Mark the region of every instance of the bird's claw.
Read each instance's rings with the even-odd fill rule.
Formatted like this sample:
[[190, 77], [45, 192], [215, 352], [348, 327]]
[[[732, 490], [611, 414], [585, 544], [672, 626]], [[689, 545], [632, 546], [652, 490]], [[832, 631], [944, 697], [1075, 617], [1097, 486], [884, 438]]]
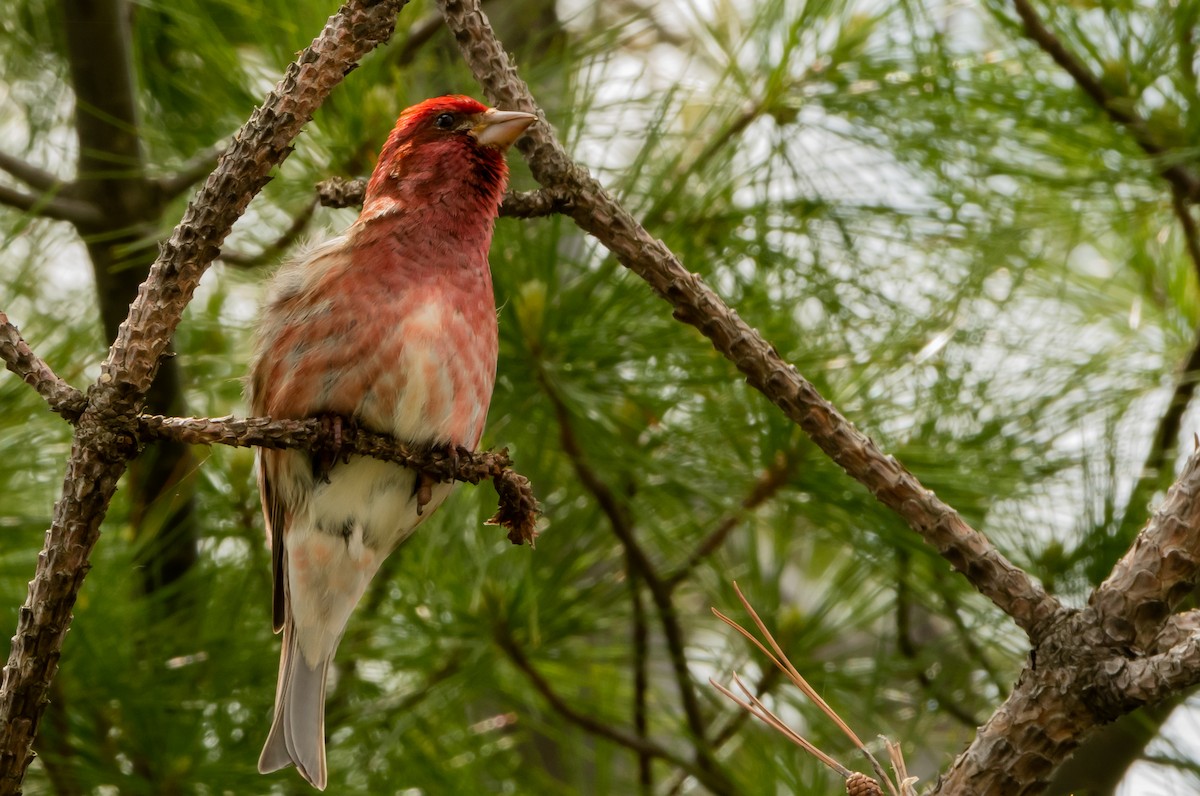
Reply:
[[416, 509], [418, 516], [423, 515], [424, 508], [432, 499], [432, 487], [437, 481], [426, 474], [418, 471], [415, 491], [417, 503]]
[[324, 414], [317, 417], [320, 424], [326, 444], [319, 450], [313, 452], [313, 469], [314, 479], [326, 484], [330, 483], [329, 473], [338, 460], [348, 463], [350, 454], [342, 452], [344, 420], [340, 415], [332, 414]]

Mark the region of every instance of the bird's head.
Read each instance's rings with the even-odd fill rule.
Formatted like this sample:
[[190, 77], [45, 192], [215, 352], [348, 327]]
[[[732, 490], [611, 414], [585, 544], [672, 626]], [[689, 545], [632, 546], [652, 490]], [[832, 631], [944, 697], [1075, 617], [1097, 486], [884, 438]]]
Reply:
[[428, 206], [432, 203], [478, 205], [495, 215], [507, 183], [506, 149], [537, 119], [533, 114], [489, 108], [468, 96], [452, 95], [428, 99], [403, 111], [383, 148], [365, 194], [363, 218], [372, 218], [401, 209]]

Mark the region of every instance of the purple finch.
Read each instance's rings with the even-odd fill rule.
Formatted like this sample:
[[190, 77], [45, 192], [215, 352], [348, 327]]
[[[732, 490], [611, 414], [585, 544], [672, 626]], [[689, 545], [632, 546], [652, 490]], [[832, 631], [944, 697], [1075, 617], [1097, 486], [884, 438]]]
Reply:
[[[490, 109], [466, 96], [430, 98], [402, 112], [367, 186], [362, 213], [345, 233], [281, 268], [273, 281], [260, 324], [247, 390], [253, 413], [278, 418], [337, 417], [415, 445], [453, 445], [474, 449], [480, 439], [494, 383], [498, 344], [496, 310], [488, 261], [493, 226], [508, 178], [504, 151], [536, 118], [526, 113]], [[411, 469], [361, 456], [338, 461], [296, 450], [260, 450], [259, 484], [273, 562], [273, 622], [283, 636], [273, 724], [259, 761], [260, 773], [294, 764], [306, 781], [323, 790], [327, 782], [324, 736], [324, 702], [327, 671], [349, 617], [383, 560], [449, 495], [452, 484], [428, 484]]]

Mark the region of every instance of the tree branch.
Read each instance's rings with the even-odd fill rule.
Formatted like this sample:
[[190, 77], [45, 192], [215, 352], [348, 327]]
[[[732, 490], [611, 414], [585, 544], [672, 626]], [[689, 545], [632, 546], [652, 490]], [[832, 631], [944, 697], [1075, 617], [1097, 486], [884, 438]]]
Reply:
[[275, 240], [265, 246], [259, 253], [252, 255], [229, 251], [223, 251], [219, 260], [224, 264], [241, 268], [252, 268], [274, 260], [298, 239], [307, 228], [313, 217], [318, 202], [314, 197], [292, 221], [288, 228]]
[[35, 354], [21, 336], [17, 327], [12, 324], [4, 312], [0, 312], [0, 355], [9, 370], [35, 389], [46, 401], [54, 412], [71, 421], [77, 420], [87, 403], [83, 394], [58, 376], [47, 363]]
[[1152, 704], [1200, 684], [1200, 635], [1193, 634], [1164, 652], [1142, 657], [1114, 656], [1103, 663], [1096, 679], [1096, 690], [1105, 692], [1097, 698], [1129, 710], [1145, 704]]
[[796, 458], [792, 452], [780, 452], [770, 466], [765, 469], [741, 503], [741, 511], [726, 515], [700, 543], [677, 570], [662, 579], [668, 589], [674, 589], [689, 576], [698, 564], [722, 546], [732, 531], [745, 520], [746, 516], [778, 493], [791, 476], [796, 464]]
[[4, 171], [36, 191], [43, 193], [54, 191], [62, 185], [63, 181], [54, 175], [35, 166], [23, 159], [0, 150], [0, 170]]
[[[634, 730], [638, 738], [648, 740], [647, 696], [649, 691], [648, 672], [648, 626], [639, 581], [639, 573], [631, 558], [626, 555], [626, 575], [632, 608], [632, 644], [634, 680], [632, 707]], [[639, 794], [650, 796], [653, 792], [652, 756], [641, 750], [637, 756]]]
[[[569, 214], [574, 210], [574, 193], [568, 188], [544, 187], [538, 190], [523, 192], [513, 190], [506, 193], [499, 211], [500, 217], [517, 218], [529, 218], [542, 217], [560, 213]], [[337, 208], [361, 206], [367, 182], [366, 178], [352, 178], [332, 177], [319, 183], [316, 188], [320, 204], [327, 207]]]
[[211, 173], [217, 165], [221, 157], [228, 149], [227, 142], [221, 142], [196, 154], [185, 163], [174, 173], [159, 178], [154, 181], [161, 203], [168, 202], [183, 194], [196, 183]]
[[538, 507], [527, 478], [512, 470], [512, 462], [506, 450], [473, 452], [465, 449], [413, 448], [389, 436], [362, 429], [347, 421], [336, 435], [326, 422], [318, 419], [296, 420], [276, 420], [266, 417], [179, 418], [140, 414], [137, 419], [138, 441], [169, 439], [188, 444], [220, 444], [241, 447], [327, 451], [338, 456], [363, 455], [415, 469], [441, 482], [460, 481], [475, 484], [486, 478], [494, 480], [501, 504], [496, 516], [488, 523], [502, 525], [509, 529], [509, 538], [514, 544], [535, 543]]
[[1150, 649], [1175, 607], [1194, 590], [1200, 569], [1200, 450], [1192, 454], [1179, 477], [1169, 490], [1162, 504], [1150, 519], [1130, 549], [1117, 564], [1108, 578], [1095, 590], [1089, 601], [1110, 644], [1115, 647], [1131, 645], [1141, 650]]
[[48, 692], [71, 619], [71, 611], [89, 566], [88, 559], [120, 476], [136, 452], [137, 412], [190, 298], [236, 219], [290, 151], [290, 143], [326, 97], [364, 55], [391, 35], [396, 16], [406, 0], [384, 0], [365, 7], [363, 0], [351, 0], [331, 18], [322, 32], [288, 69], [284, 77], [238, 133], [233, 144], [159, 254], [114, 343], [77, 426], [65, 475], [62, 498], [56, 503], [50, 529], [23, 607], [0, 685], [0, 796], [19, 794]]
[[544, 186], [570, 190], [576, 196], [572, 217], [580, 228], [593, 235], [673, 307], [675, 317], [696, 327], [746, 375], [748, 381], [802, 428], [821, 449], [884, 504], [898, 514], [982, 593], [996, 604], [1036, 641], [1063, 607], [1029, 576], [1006, 559], [983, 535], [966, 524], [954, 510], [940, 500], [892, 457], [884, 454], [872, 440], [855, 428], [754, 329], [740, 319], [697, 275], [689, 272], [663, 243], [650, 236], [626, 210], [613, 200], [587, 171], [569, 158], [526, 86], [516, 72], [477, 3], [466, 0], [438, 0], [466, 61], [494, 104], [538, 114], [542, 122], [531, 127], [517, 144], [528, 160], [533, 176]]
[[77, 226], [95, 225], [101, 221], [102, 215], [98, 208], [84, 200], [46, 194], [34, 195], [0, 184], [0, 205], [6, 205], [39, 217], [70, 222]]
[[732, 794], [728, 783], [714, 777], [712, 772], [702, 768], [649, 739], [645, 739], [603, 722], [591, 715], [577, 710], [569, 704], [557, 693], [526, 656], [514, 639], [509, 627], [498, 619], [494, 635], [496, 642], [514, 664], [529, 680], [534, 687], [559, 715], [590, 733], [603, 738], [640, 754], [663, 760], [683, 770], [717, 794]]
[[687, 660], [686, 643], [670, 591], [638, 542], [627, 508], [587, 462], [572, 426], [569, 409], [540, 369], [537, 381], [553, 407], [559, 431], [561, 445], [584, 488], [590, 492], [609, 521], [610, 526], [624, 548], [630, 564], [643, 579], [659, 613], [678, 690], [700, 765], [722, 779], [706, 738], [706, 725]]
[[1076, 84], [1115, 122], [1126, 128], [1140, 148], [1150, 156], [1161, 159], [1158, 165], [1161, 174], [1181, 193], [1193, 201], [1200, 200], [1200, 179], [1180, 164], [1167, 161], [1168, 151], [1152, 139], [1145, 121], [1131, 109], [1125, 109], [1104, 86], [1098, 77], [1048, 29], [1028, 0], [1013, 0], [1014, 7], [1022, 21], [1026, 36], [1034, 42], [1075, 80]]

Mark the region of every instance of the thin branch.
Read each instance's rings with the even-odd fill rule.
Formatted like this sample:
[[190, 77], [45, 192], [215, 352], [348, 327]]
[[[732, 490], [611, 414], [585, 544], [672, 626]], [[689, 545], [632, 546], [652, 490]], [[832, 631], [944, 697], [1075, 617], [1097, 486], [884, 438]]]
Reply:
[[914, 675], [921, 686], [952, 717], [969, 729], [974, 729], [980, 723], [975, 715], [951, 697], [929, 675], [918, 659], [919, 649], [914, 637], [910, 613], [913, 608], [908, 581], [907, 556], [902, 554], [898, 559], [903, 568], [897, 580], [895, 614], [897, 641], [897, 649], [913, 666]]
[[1022, 21], [1026, 36], [1034, 42], [1075, 80], [1076, 84], [1115, 122], [1126, 128], [1143, 151], [1152, 157], [1161, 158], [1158, 166], [1161, 174], [1183, 195], [1194, 201], [1200, 200], [1200, 179], [1180, 164], [1168, 162], [1165, 157], [1171, 154], [1153, 139], [1145, 121], [1137, 113], [1118, 102], [1094, 73], [1051, 32], [1028, 0], [1013, 0], [1014, 7]]
[[420, 51], [444, 25], [441, 14], [432, 13], [409, 26], [405, 40], [395, 48], [392, 57], [395, 63], [400, 66], [407, 66], [414, 60]]
[[0, 151], [0, 168], [29, 187], [41, 193], [51, 192], [59, 189], [63, 181], [54, 175], [35, 166], [22, 158]]
[[774, 496], [789, 480], [796, 464], [796, 459], [791, 453], [781, 451], [772, 463], [760, 476], [741, 503], [741, 510], [725, 516], [701, 542], [676, 571], [663, 578], [664, 583], [668, 589], [674, 589], [689, 576], [698, 564], [721, 547], [733, 530], [745, 520], [746, 516]]
[[543, 372], [539, 371], [538, 382], [553, 407], [559, 431], [560, 443], [580, 481], [596, 500], [626, 552], [629, 560], [644, 580], [659, 613], [685, 715], [702, 765], [715, 771], [717, 765], [711, 754], [706, 737], [706, 724], [687, 662], [686, 643], [670, 591], [637, 541], [627, 508], [604, 481], [589, 465], [574, 431], [569, 410], [555, 388], [551, 385]]
[[[736, 709], [729, 714], [727, 720], [716, 730], [711, 739], [711, 745], [715, 752], [735, 737], [739, 731], [752, 716], [745, 709]], [[782, 670], [772, 667], [766, 667], [755, 685], [754, 694], [760, 699], [768, 693], [777, 683], [782, 675]], [[677, 773], [667, 784], [663, 791], [671, 796], [680, 793], [686, 781], [686, 777]]]
[[[648, 672], [648, 631], [646, 615], [641, 593], [639, 573], [631, 558], [626, 555], [626, 575], [632, 606], [632, 643], [634, 678], [634, 689], [632, 706], [634, 730], [638, 737], [644, 739], [648, 738], [647, 696], [649, 691]], [[638, 787], [643, 796], [650, 796], [653, 792], [652, 756], [639, 751], [638, 756]]]
[[224, 250], [219, 258], [223, 264], [243, 268], [252, 268], [274, 261], [302, 235], [309, 225], [314, 215], [318, 202], [314, 197], [292, 221], [288, 228], [277, 238], [265, 246], [259, 253], [252, 255]]
[[580, 228], [593, 235], [673, 307], [675, 317], [696, 327], [747, 376], [747, 380], [801, 427], [820, 448], [885, 505], [898, 514], [981, 592], [998, 606], [1036, 641], [1064, 608], [1026, 573], [1007, 560], [983, 535], [969, 526], [953, 509], [941, 501], [912, 474], [857, 429], [756, 331], [742, 320], [696, 274], [690, 273], [665, 245], [653, 237], [609, 195], [583, 167], [570, 160], [476, 3], [465, 0], [438, 0], [465, 59], [494, 105], [536, 113], [542, 121], [530, 128], [517, 144], [528, 160], [533, 176], [544, 186], [569, 189], [577, 195], [572, 217]]
[[[573, 192], [568, 188], [546, 187], [533, 191], [507, 191], [499, 211], [499, 217], [518, 218], [529, 218], [542, 217], [560, 213], [569, 214], [575, 209]], [[337, 208], [361, 206], [367, 182], [366, 178], [353, 178], [331, 177], [319, 183], [316, 187], [319, 202], [322, 206]]]
[[4, 312], [0, 312], [0, 355], [9, 370], [35, 389], [48, 403], [52, 411], [71, 421], [78, 419], [86, 404], [86, 399], [81, 392], [59, 377], [46, 362], [36, 355], [21, 336], [17, 327], [12, 324]]
[[356, 178], [331, 177], [316, 184], [316, 191], [319, 203], [323, 206], [336, 209], [348, 207], [361, 207], [368, 179], [362, 177]]
[[510, 191], [506, 194], [499, 210], [500, 217], [515, 218], [530, 218], [543, 217], [556, 214], [571, 214], [575, 209], [574, 194], [570, 189], [554, 187], [545, 187], [532, 191]]
[[70, 222], [75, 225], [85, 227], [98, 225], [103, 217], [99, 209], [89, 202], [83, 200], [48, 194], [38, 195], [29, 194], [7, 186], [0, 185], [0, 205], [6, 205], [39, 217]]
[[177, 418], [141, 414], [136, 421], [139, 441], [170, 439], [188, 444], [220, 444], [243, 447], [285, 448], [315, 451], [324, 450], [338, 456], [357, 454], [399, 464], [419, 471], [439, 481], [459, 481], [475, 484], [486, 478], [494, 480], [500, 500], [500, 509], [489, 523], [507, 527], [513, 544], [535, 543], [538, 508], [527, 479], [512, 470], [512, 463], [506, 450], [474, 452], [461, 448], [413, 448], [385, 435], [362, 429], [347, 421], [335, 432], [329, 423], [320, 419], [294, 420], [273, 420], [267, 417]]
[[734, 793], [726, 781], [714, 777], [713, 773], [682, 757], [653, 741], [641, 738], [624, 730], [601, 721], [592, 715], [575, 709], [560, 696], [526, 656], [511, 634], [508, 626], [498, 621], [494, 635], [496, 642], [509, 658], [557, 713], [567, 720], [592, 734], [606, 739], [633, 751], [663, 760], [683, 770], [717, 794], [729, 794]]
[[222, 155], [228, 150], [229, 146], [226, 142], [222, 142], [199, 152], [182, 165], [178, 171], [154, 180], [160, 202], [169, 202], [186, 192], [195, 184], [209, 175], [216, 167]]

